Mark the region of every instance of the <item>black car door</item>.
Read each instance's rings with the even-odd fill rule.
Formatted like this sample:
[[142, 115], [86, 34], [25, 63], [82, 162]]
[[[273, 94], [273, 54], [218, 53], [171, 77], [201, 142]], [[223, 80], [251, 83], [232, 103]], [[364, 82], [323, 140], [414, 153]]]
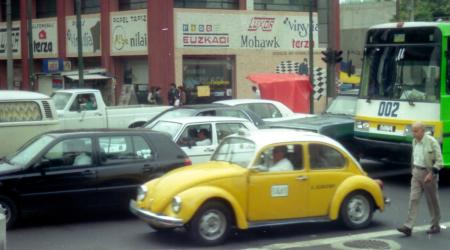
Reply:
[[95, 158], [93, 154], [93, 147], [92, 138], [85, 136], [86, 137], [69, 138], [58, 140], [47, 151], [42, 153], [42, 157], [38, 161], [42, 163], [29, 169], [18, 183], [17, 190], [20, 194], [21, 200], [21, 205], [25, 208], [40, 208], [83, 207], [93, 205], [95, 201], [96, 185], [96, 173]]
[[143, 135], [110, 135], [98, 137], [98, 146], [100, 154], [100, 164], [98, 168], [98, 189], [99, 193], [98, 200], [103, 205], [122, 205], [126, 206], [131, 198], [135, 198], [137, 187], [149, 179], [144, 178], [146, 171], [152, 169], [157, 162], [155, 160], [155, 153]]

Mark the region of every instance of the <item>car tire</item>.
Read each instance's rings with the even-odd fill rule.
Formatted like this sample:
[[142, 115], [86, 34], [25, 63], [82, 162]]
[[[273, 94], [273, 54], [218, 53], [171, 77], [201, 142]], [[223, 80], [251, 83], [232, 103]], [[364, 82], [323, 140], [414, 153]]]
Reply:
[[215, 201], [211, 201], [204, 204], [197, 212], [189, 224], [189, 226], [187, 229], [192, 239], [199, 244], [204, 245], [216, 245], [221, 243], [228, 237], [231, 227], [232, 222], [231, 218], [231, 214], [229, 208], [224, 204], [220, 202]]
[[366, 227], [371, 223], [373, 213], [374, 209], [374, 205], [371, 197], [366, 193], [361, 191], [357, 191], [349, 194], [344, 200], [341, 205], [340, 210], [340, 219], [343, 225], [351, 229], [358, 229]]
[[16, 221], [17, 220], [18, 212], [17, 207], [14, 202], [10, 198], [6, 197], [8, 196], [0, 195], [0, 210], [4, 211], [6, 226], [8, 229], [12, 227]]

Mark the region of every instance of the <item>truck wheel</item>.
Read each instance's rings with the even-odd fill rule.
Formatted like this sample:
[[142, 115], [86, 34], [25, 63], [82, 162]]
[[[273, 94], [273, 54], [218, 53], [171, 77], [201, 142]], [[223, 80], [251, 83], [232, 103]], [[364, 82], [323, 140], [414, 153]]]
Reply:
[[230, 231], [231, 225], [231, 215], [228, 207], [220, 202], [212, 201], [214, 202], [208, 202], [201, 207], [197, 212], [189, 224], [188, 230], [193, 240], [202, 245], [214, 245], [222, 243], [227, 237]]
[[9, 198], [5, 196], [1, 195], [0, 196], [0, 212], [3, 212], [5, 216], [6, 227], [9, 228], [11, 228], [14, 224], [17, 218], [18, 213], [17, 208], [14, 202]]
[[358, 229], [363, 228], [369, 225], [371, 221], [373, 213], [374, 207], [372, 200], [365, 192], [357, 191], [350, 194], [346, 197], [341, 205], [340, 212], [340, 218], [342, 223], [347, 227], [351, 229]]

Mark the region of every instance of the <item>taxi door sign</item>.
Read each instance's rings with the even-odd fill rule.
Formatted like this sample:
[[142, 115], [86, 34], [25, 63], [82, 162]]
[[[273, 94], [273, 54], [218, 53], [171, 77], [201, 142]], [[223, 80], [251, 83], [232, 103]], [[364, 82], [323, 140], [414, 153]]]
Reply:
[[271, 187], [271, 196], [274, 197], [287, 197], [288, 195], [288, 185], [275, 185]]

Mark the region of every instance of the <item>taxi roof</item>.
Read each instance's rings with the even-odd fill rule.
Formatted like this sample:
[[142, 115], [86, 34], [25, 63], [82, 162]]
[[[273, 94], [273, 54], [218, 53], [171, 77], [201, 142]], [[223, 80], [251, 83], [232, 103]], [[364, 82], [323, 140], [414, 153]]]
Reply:
[[210, 116], [196, 116], [192, 117], [188, 117], [168, 118], [164, 118], [159, 120], [158, 122], [164, 121], [167, 122], [181, 123], [184, 124], [189, 123], [210, 122], [222, 122], [226, 121], [235, 122], [246, 122], [250, 123], [252, 122], [248, 120], [243, 118], [230, 117]]

